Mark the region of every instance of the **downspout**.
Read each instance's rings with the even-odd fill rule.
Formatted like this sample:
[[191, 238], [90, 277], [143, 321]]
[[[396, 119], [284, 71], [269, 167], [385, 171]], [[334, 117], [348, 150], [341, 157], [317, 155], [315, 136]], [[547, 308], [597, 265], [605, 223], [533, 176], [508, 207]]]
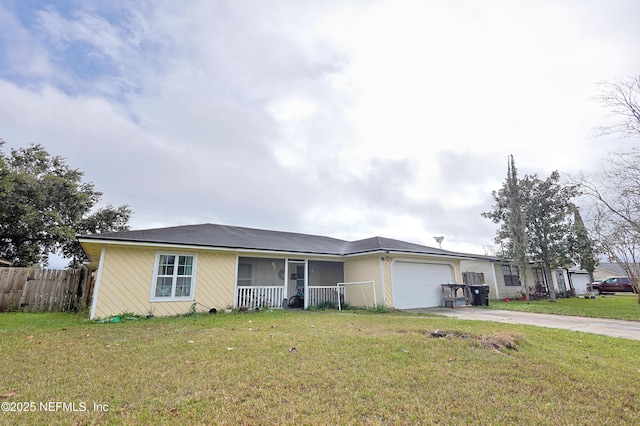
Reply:
[[494, 262], [491, 263], [492, 269], [491, 267], [492, 270], [494, 286], [496, 294], [496, 299], [499, 300], [500, 298], [497, 282], [497, 277], [496, 273], [495, 268], [496, 263]]
[[459, 277], [461, 281], [462, 279], [462, 274], [461, 269], [456, 270], [456, 267], [454, 262], [451, 262], [451, 266], [454, 272], [454, 279], [456, 284], [458, 283], [458, 279]]
[[106, 247], [104, 245], [101, 250], [95, 286], [93, 292], [93, 297], [91, 309], [90, 314], [90, 319], [94, 319], [97, 306], [97, 302], [99, 294], [102, 273], [105, 255], [106, 251]]

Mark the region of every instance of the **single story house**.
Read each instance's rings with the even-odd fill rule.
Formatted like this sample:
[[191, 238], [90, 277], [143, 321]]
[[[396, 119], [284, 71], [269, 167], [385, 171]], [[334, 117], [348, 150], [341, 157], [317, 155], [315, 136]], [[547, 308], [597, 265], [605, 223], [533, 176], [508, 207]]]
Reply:
[[613, 262], [600, 262], [596, 267], [594, 273], [594, 281], [602, 281], [610, 277], [621, 276], [627, 276], [627, 274], [624, 270], [620, 264]]
[[129, 312], [140, 314], [173, 315], [188, 312], [195, 302], [200, 310], [207, 308], [269, 307], [274, 308], [285, 307], [293, 296], [302, 294], [305, 308], [326, 301], [344, 301], [353, 306], [372, 306], [376, 304], [402, 309], [439, 306], [442, 302], [442, 284], [462, 283], [461, 262], [476, 260], [480, 266], [491, 262], [486, 257], [455, 252], [382, 237], [376, 237], [355, 241], [348, 241], [322, 236], [212, 224], [201, 224], [153, 229], [86, 235], [77, 237], [91, 264], [97, 270], [90, 316], [94, 318]]

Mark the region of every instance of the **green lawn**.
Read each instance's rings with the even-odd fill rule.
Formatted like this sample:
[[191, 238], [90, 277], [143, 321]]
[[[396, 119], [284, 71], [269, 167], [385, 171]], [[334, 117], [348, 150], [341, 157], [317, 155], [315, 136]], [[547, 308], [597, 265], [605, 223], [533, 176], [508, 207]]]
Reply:
[[[0, 400], [10, 408], [29, 407], [33, 412], [0, 412], [0, 424], [392, 424], [535, 424], [639, 424], [640, 401], [637, 379], [640, 372], [640, 342], [569, 331], [428, 316], [323, 312], [268, 312], [154, 319], [101, 324], [71, 314], [0, 314]], [[69, 412], [54, 403], [74, 403], [77, 410], [86, 407], [87, 412]], [[430, 334], [437, 329], [446, 337], [435, 338]], [[102, 411], [93, 411], [94, 404], [104, 407]]]
[[489, 301], [490, 308], [498, 309], [567, 315], [632, 320], [640, 321], [640, 306], [637, 302], [637, 296], [633, 294], [617, 294], [615, 295], [605, 295], [599, 296], [595, 299], [575, 298], [558, 298], [556, 302], [552, 303], [547, 300], [530, 301], [531, 303], [519, 300], [510, 300], [509, 302], [499, 301]]

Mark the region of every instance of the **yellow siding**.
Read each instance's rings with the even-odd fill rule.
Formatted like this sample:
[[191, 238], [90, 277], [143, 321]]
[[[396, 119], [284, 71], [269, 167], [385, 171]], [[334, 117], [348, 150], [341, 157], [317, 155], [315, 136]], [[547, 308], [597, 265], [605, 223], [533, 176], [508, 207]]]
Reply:
[[236, 253], [202, 252], [198, 254], [197, 277], [195, 292], [195, 297], [198, 302], [203, 304], [208, 307], [215, 308], [219, 310], [229, 306], [233, 306], [236, 271]]
[[[152, 311], [154, 315], [164, 316], [188, 313], [193, 301], [150, 302], [154, 263], [157, 249], [131, 246], [107, 246], [103, 263], [98, 297], [95, 314], [98, 318], [128, 312], [145, 315]], [[183, 251], [197, 255], [197, 261], [194, 300], [205, 306], [220, 309], [233, 304], [236, 257], [233, 253]], [[178, 253], [182, 251], [174, 250], [163, 250], [162, 252]], [[207, 310], [201, 306], [198, 306], [199, 311]]]
[[[378, 303], [389, 307], [393, 307], [393, 288], [391, 268], [391, 261], [395, 259], [396, 261], [409, 260], [448, 264], [453, 266], [455, 282], [462, 283], [460, 260], [439, 258], [435, 257], [415, 256], [410, 255], [392, 258], [388, 255], [376, 254], [378, 255], [351, 257], [346, 259], [344, 263], [345, 281], [350, 282], [367, 281], [371, 280], [375, 282]], [[380, 263], [382, 258], [382, 278], [384, 282], [381, 283]]]
[[[378, 305], [382, 303], [382, 290], [380, 280], [380, 255], [355, 257], [346, 259], [344, 263], [344, 268], [345, 282], [354, 282], [373, 281], [376, 287], [376, 297]], [[347, 301], [350, 305], [357, 306], [365, 306], [365, 301], [362, 295], [362, 289], [365, 289], [365, 294], [367, 298], [367, 305], [372, 306], [373, 295], [370, 286], [364, 287], [348, 286], [345, 288]]]
[[392, 288], [391, 261], [385, 258], [383, 263], [384, 285], [384, 303], [386, 307], [393, 307]]
[[151, 249], [139, 247], [126, 247], [108, 246], [105, 251], [99, 285], [99, 291], [95, 314], [96, 317], [103, 317], [126, 312], [131, 312], [139, 314], [146, 314], [149, 310], [151, 304], [149, 303], [150, 287], [152, 280], [155, 251]]

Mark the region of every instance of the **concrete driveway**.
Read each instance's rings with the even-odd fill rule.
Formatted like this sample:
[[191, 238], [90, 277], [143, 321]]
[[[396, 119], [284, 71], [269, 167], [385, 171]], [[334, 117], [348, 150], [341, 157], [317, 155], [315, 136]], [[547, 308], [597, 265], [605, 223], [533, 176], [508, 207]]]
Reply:
[[632, 321], [570, 316], [533, 313], [499, 310], [477, 307], [443, 308], [434, 308], [411, 309], [407, 312], [425, 312], [459, 319], [493, 321], [514, 324], [520, 324], [562, 329], [591, 333], [636, 340], [640, 340], [640, 321]]

